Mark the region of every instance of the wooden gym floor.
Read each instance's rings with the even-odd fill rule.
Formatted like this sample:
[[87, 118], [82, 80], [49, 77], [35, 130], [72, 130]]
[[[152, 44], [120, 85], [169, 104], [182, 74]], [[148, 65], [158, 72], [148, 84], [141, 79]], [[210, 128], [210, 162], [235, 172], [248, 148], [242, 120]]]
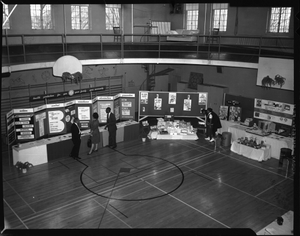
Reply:
[[75, 160], [68, 157], [62, 158], [54, 162], [31, 167], [26, 174], [20, 172], [8, 162], [7, 151], [2, 158], [3, 170], [3, 195], [5, 230], [10, 229], [143, 229], [161, 229], [216, 228], [220, 229], [243, 228], [249, 228], [257, 232], [283, 214], [294, 208], [294, 182], [291, 168], [285, 178], [286, 162], [282, 168], [278, 168], [278, 160], [273, 158], [265, 162], [258, 162], [231, 152], [229, 148], [219, 147], [215, 150], [215, 145], [205, 140], [201, 133], [198, 141], [168, 140], [148, 140], [144, 143], [139, 139], [128, 142], [119, 143], [116, 149], [103, 148], [89, 156], [85, 153], [81, 153], [82, 160]]

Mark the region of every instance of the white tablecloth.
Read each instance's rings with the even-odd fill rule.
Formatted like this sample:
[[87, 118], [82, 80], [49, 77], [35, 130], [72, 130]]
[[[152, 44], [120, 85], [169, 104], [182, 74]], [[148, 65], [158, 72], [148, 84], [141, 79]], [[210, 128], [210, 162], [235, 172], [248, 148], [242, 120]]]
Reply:
[[257, 149], [241, 144], [240, 144], [235, 141], [234, 141], [231, 146], [231, 151], [249, 158], [261, 162], [261, 161], [265, 161], [271, 158], [271, 149], [270, 145], [266, 146], [268, 147], [264, 149]]
[[182, 134], [178, 135], [162, 134], [158, 134], [157, 136], [157, 140], [167, 139], [178, 140], [197, 140], [198, 138], [199, 137], [195, 134], [185, 134], [187, 135]]
[[219, 128], [218, 131], [218, 132], [222, 134], [224, 132], [228, 132], [228, 128], [231, 126], [239, 124], [239, 122], [236, 122], [224, 120], [220, 120], [222, 127], [223, 128]]
[[268, 136], [261, 136], [249, 133], [246, 132], [247, 127], [242, 126], [238, 125], [233, 125], [235, 126], [231, 126], [228, 128], [228, 132], [232, 133], [232, 139], [231, 137], [232, 142], [238, 140], [238, 138], [245, 137], [253, 137], [257, 139], [259, 141], [264, 141], [264, 143], [270, 145], [271, 147], [271, 157], [278, 159], [280, 158], [281, 147], [282, 148], [288, 148], [292, 150], [293, 153], [293, 140], [294, 139], [281, 136], [274, 134], [272, 134]]

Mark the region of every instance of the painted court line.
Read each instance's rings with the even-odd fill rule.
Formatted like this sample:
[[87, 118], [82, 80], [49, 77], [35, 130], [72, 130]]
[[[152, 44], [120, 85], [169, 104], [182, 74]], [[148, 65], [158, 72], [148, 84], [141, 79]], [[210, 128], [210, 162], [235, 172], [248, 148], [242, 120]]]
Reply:
[[[194, 207], [181, 200], [177, 198], [171, 194], [169, 194], [167, 195], [182, 203], [193, 209], [198, 212], [213, 220], [226, 227], [226, 228], [230, 228], [230, 227], [215, 219], [209, 215], [208, 215]], [[163, 191], [161, 192], [166, 193], [165, 191], [159, 188], [154, 185], [150, 184], [149, 182], [145, 181], [146, 183], [159, 190], [159, 191]]]

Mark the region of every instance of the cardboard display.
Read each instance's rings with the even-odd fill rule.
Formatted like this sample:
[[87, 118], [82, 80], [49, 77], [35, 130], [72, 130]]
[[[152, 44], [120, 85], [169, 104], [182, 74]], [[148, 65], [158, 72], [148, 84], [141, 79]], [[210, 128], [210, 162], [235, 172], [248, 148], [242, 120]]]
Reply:
[[135, 118], [135, 94], [129, 94], [123, 93], [115, 96], [98, 96], [91, 100], [74, 100], [66, 103], [48, 104], [42, 105], [38, 107], [25, 109], [14, 109], [6, 114], [6, 128], [8, 140], [8, 144], [10, 144], [30, 141], [46, 137], [59, 135], [71, 132], [72, 118], [77, 117], [79, 118], [81, 130], [89, 129], [89, 123], [92, 119], [92, 114], [96, 111], [99, 115], [99, 123], [107, 123], [106, 107], [110, 107], [116, 116], [117, 120], [130, 120]]
[[119, 110], [120, 116], [120, 120], [124, 120], [133, 119], [135, 118], [135, 94], [126, 94], [121, 93], [120, 95], [119, 93], [119, 104], [120, 112]]
[[50, 136], [55, 135], [62, 134], [66, 133], [65, 114], [65, 104], [63, 103], [59, 103], [55, 104], [47, 104], [46, 106], [48, 126], [49, 134]]
[[25, 142], [30, 141], [35, 139], [34, 122], [34, 115], [33, 108], [29, 108], [25, 109], [14, 109], [14, 122], [17, 142]]
[[48, 120], [46, 112], [46, 105], [44, 105], [34, 108], [33, 109], [34, 113], [34, 117], [35, 135], [36, 139], [42, 138], [43, 137], [48, 136], [49, 133]]
[[106, 108], [109, 107], [110, 107], [112, 112], [114, 111], [114, 96], [96, 96], [92, 101], [92, 106], [93, 112], [97, 112], [99, 116], [99, 122], [102, 123], [106, 123], [107, 121], [107, 117]]

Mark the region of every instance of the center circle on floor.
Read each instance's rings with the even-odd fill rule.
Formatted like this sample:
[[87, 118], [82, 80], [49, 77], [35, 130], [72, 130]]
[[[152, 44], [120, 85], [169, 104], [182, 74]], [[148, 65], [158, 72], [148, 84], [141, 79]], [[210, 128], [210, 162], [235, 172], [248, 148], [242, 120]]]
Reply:
[[[97, 193], [93, 191], [84, 184], [82, 179], [83, 175], [83, 174], [88, 167], [83, 170], [80, 177], [81, 182], [84, 187], [89, 191], [94, 194], [98, 196], [112, 200], [127, 201], [141, 201], [150, 200], [166, 196], [174, 192], [175, 191], [183, 184], [184, 180], [184, 174], [180, 167], [175, 164], [174, 163], [169, 161], [162, 158], [156, 157], [152, 157], [151, 155], [151, 158], [159, 159], [160, 160], [168, 163], [174, 166], [179, 171], [181, 175], [181, 179], [178, 184], [179, 185], [174, 186], [174, 188], [169, 191], [162, 194], [151, 196], [153, 197], [139, 198], [119, 198], [115, 197], [107, 196]], [[113, 191], [112, 189], [111, 191]]]

